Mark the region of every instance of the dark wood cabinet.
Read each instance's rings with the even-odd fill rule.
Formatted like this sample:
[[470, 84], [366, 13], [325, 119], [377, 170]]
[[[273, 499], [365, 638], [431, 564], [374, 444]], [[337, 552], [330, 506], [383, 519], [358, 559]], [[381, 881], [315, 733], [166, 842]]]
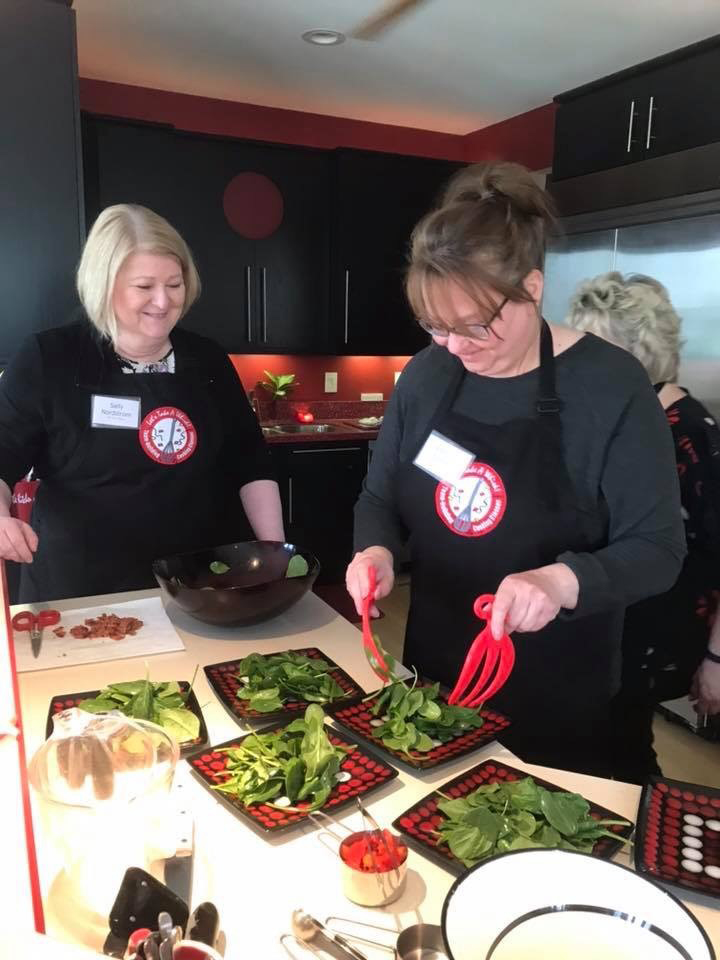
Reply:
[[436, 202], [445, 184], [457, 165], [445, 161], [339, 149], [336, 153], [335, 188], [331, 267], [330, 330], [334, 352], [345, 354], [413, 354], [428, 344], [428, 337], [416, 324], [405, 299], [403, 281], [410, 235], [416, 223]]
[[[182, 133], [170, 127], [85, 117], [84, 140], [89, 220], [110, 203], [139, 202], [164, 216], [180, 231], [194, 253], [202, 281], [202, 295], [182, 324], [212, 337], [232, 353], [321, 352], [327, 340], [329, 211], [324, 190], [329, 178], [327, 153]], [[284, 199], [283, 221], [275, 232], [263, 239], [247, 239], [235, 231], [224, 216], [223, 199], [226, 186], [239, 172], [259, 172], [274, 182]]]
[[0, 299], [3, 305], [0, 326], [0, 367], [5, 365], [26, 335], [70, 320], [77, 303], [73, 280], [84, 235], [74, 12], [65, 6], [40, 0], [0, 0], [2, 36], [0, 43], [0, 124], [2, 129], [0, 153], [0, 247]]
[[558, 181], [694, 148], [720, 141], [720, 40], [713, 38], [555, 97], [558, 107], [556, 117], [553, 180]]
[[309, 550], [317, 556], [321, 565], [320, 583], [343, 583], [346, 568], [352, 556], [353, 534], [353, 510], [361, 489], [368, 465], [368, 445], [366, 441], [329, 443], [321, 445], [314, 442], [300, 445], [277, 445], [270, 448], [277, 473], [282, 498], [286, 537], [292, 542]]
[[[350, 150], [325, 151], [266, 144], [180, 132], [172, 127], [85, 115], [82, 122], [88, 223], [107, 205], [130, 201], [146, 205], [166, 217], [183, 234], [197, 261], [203, 287], [201, 297], [182, 324], [214, 338], [232, 353], [264, 353], [409, 355], [424, 347], [429, 340], [412, 318], [402, 286], [410, 233], [420, 217], [431, 208], [457, 164], [438, 160]], [[283, 198], [284, 212], [280, 227], [264, 239], [245, 240], [228, 224], [223, 207], [224, 189], [236, 174], [244, 172], [261, 173], [275, 184]]]

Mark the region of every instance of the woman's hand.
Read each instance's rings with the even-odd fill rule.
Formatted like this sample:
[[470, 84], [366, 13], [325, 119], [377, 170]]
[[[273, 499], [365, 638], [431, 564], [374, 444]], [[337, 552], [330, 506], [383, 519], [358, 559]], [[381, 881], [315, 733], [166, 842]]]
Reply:
[[690, 698], [694, 703], [694, 708], [698, 715], [706, 715], [711, 716], [720, 714], [720, 664], [704, 659], [701, 663], [694, 677], [691, 685]]
[[[372, 565], [376, 571], [376, 589], [375, 598], [379, 599], [388, 595], [392, 590], [394, 583], [394, 572], [392, 555], [387, 548], [380, 546], [372, 546], [362, 551], [357, 553], [349, 565], [346, 572], [346, 587], [355, 604], [357, 613], [362, 614], [362, 603], [369, 591], [369, 569]], [[379, 609], [373, 604], [370, 610], [370, 615], [375, 618], [379, 616]]]
[[25, 522], [9, 516], [1, 516], [0, 521], [0, 559], [9, 560], [22, 563], [32, 563], [33, 555], [38, 546], [38, 537], [32, 528]]
[[538, 631], [556, 618], [561, 608], [573, 609], [577, 604], [579, 584], [575, 575], [566, 564], [557, 563], [540, 568], [507, 576], [501, 583], [496, 593], [492, 611], [491, 630], [493, 637], [499, 640], [503, 633]]

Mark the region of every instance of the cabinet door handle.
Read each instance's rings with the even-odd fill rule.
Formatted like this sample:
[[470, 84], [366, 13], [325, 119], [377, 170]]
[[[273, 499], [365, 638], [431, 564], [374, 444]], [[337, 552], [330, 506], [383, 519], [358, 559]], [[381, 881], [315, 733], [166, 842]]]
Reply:
[[632, 144], [632, 137], [635, 115], [635, 100], [631, 100], [630, 111], [628, 126], [626, 153], [630, 153]]
[[649, 100], [647, 133], [646, 140], [646, 151], [650, 148], [651, 141], [655, 138], [652, 133], [653, 121], [653, 117], [655, 109], [654, 102], [654, 96], [651, 96]]
[[251, 268], [248, 264], [246, 267], [246, 303], [247, 325], [247, 337], [248, 343], [252, 343], [252, 318], [251, 295]]
[[266, 278], [267, 272], [265, 267], [261, 267], [261, 282], [262, 304], [262, 340], [266, 343], [268, 338], [267, 309], [267, 291]]
[[344, 300], [344, 343], [348, 345], [349, 333], [349, 292], [350, 272], [348, 268], [345, 271]]
[[291, 475], [288, 479], [288, 523], [289, 525], [293, 523], [293, 483]]

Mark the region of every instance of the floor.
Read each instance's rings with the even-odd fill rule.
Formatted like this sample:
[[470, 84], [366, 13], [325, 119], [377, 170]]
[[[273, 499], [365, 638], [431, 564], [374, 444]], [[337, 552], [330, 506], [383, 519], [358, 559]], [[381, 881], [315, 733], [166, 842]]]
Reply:
[[[671, 778], [720, 788], [720, 743], [707, 741], [696, 735], [683, 726], [669, 721], [657, 715], [654, 726], [656, 748], [663, 773]], [[409, 604], [409, 583], [407, 578], [400, 578], [392, 594], [379, 603], [385, 617], [375, 622], [374, 627], [384, 647], [396, 657], [401, 657], [406, 617]]]

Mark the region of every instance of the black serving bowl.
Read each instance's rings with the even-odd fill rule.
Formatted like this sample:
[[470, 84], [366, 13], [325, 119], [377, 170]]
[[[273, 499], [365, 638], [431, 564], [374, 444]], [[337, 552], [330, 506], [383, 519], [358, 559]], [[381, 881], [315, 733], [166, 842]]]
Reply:
[[[229, 544], [174, 556], [153, 561], [153, 573], [164, 594], [194, 618], [209, 624], [245, 626], [269, 620], [290, 608], [311, 588], [320, 570], [320, 563], [312, 554], [291, 544], [272, 541], [253, 541]], [[308, 564], [308, 574], [296, 577], [286, 577], [289, 560], [296, 555], [302, 556]], [[210, 567], [215, 560], [230, 567], [228, 573], [213, 573]]]

